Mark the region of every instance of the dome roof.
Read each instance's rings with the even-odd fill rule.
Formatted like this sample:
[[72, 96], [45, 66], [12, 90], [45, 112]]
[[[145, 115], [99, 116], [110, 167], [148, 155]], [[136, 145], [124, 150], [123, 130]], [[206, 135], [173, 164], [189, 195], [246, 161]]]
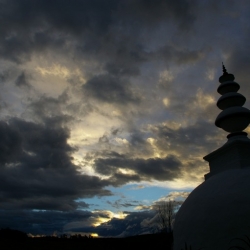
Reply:
[[185, 243], [193, 249], [220, 250], [227, 250], [231, 246], [236, 246], [247, 247], [243, 241], [235, 239], [236, 238], [244, 239], [245, 235], [250, 236], [250, 167], [242, 169], [233, 169], [222, 172], [211, 177], [196, 188], [189, 196], [183, 204], [177, 214], [175, 219], [174, 232], [174, 250], [180, 250], [185, 248]]

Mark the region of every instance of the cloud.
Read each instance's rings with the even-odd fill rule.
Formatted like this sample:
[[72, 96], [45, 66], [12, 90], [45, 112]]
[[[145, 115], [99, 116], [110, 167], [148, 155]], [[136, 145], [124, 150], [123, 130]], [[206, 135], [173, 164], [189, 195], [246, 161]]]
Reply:
[[202, 159], [208, 152], [216, 149], [219, 145], [223, 143], [224, 138], [220, 134], [213, 124], [204, 120], [200, 119], [193, 124], [189, 124], [185, 126], [178, 124], [169, 122], [149, 125], [143, 131], [133, 131], [127, 139], [126, 147], [117, 147], [114, 142], [112, 133], [106, 134], [99, 139], [99, 143], [106, 145], [104, 150], [98, 150], [87, 154], [86, 161], [91, 163], [96, 173], [103, 175], [115, 186], [122, 185], [131, 182], [154, 181], [167, 181], [172, 182], [176, 180], [186, 179], [187, 180], [197, 182], [202, 180], [203, 176], [208, 170], [208, 166]]
[[[230, 72], [234, 73], [243, 93], [250, 99], [248, 86], [249, 72], [249, 16], [247, 12], [249, 5], [246, 1], [239, 5], [237, 1], [221, 1], [151, 0], [125, 1], [121, 0], [63, 1], [2, 0], [0, 4], [1, 35], [0, 48], [0, 109], [0, 190], [1, 225], [21, 229], [21, 223], [27, 231], [39, 233], [68, 230], [94, 231], [93, 223], [99, 223], [106, 219], [112, 220], [105, 225], [100, 225], [99, 232], [104, 235], [129, 235], [138, 232], [146, 232], [137, 216], [144, 222], [153, 221], [150, 213], [131, 213], [123, 220], [113, 219], [109, 213], [81, 211], [92, 207], [88, 204], [77, 200], [88, 197], [113, 195], [106, 187], [117, 187], [131, 182], [137, 184], [148, 182], [157, 186], [167, 185], [172, 191], [193, 183], [200, 183], [209, 166], [201, 158], [225, 143], [227, 135], [215, 127], [213, 123], [219, 111], [215, 104], [219, 96], [216, 92], [217, 79], [222, 72], [220, 67], [222, 59]], [[140, 202], [123, 199], [109, 203], [115, 208], [146, 207]], [[168, 197], [185, 197], [185, 193], [170, 193]]]
[[57, 120], [59, 125], [63, 123], [67, 123], [70, 119], [74, 119], [74, 118], [66, 113], [66, 108], [68, 96], [66, 96], [68, 95], [63, 93], [63, 94], [58, 97], [59, 98], [54, 98], [45, 96], [41, 96], [39, 99], [33, 100], [29, 103], [29, 109], [25, 112], [29, 112], [33, 118], [39, 120], [41, 123], [45, 120], [52, 122], [53, 120], [56, 124]]
[[[123, 155], [119, 155], [118, 157], [106, 158], [99, 158], [95, 160], [95, 170], [99, 173], [106, 175], [114, 174], [114, 176], [110, 179], [116, 182], [120, 180], [124, 184], [124, 178], [127, 178], [127, 181], [151, 180], [153, 179], [160, 180], [171, 180], [177, 177], [179, 177], [180, 173], [181, 163], [175, 156], [171, 155], [164, 158], [135, 159], [130, 159]], [[119, 173], [119, 169], [126, 169], [131, 170], [136, 174], [127, 174]]]
[[130, 207], [141, 206], [137, 203], [139, 203], [139, 201], [136, 201], [132, 200], [134, 201], [129, 200], [119, 199], [113, 202], [109, 201], [107, 201], [107, 205], [108, 204], [117, 209], [125, 208]]
[[95, 232], [102, 236], [112, 236], [123, 237], [152, 232], [153, 228], [148, 225], [146, 226], [140, 223], [144, 220], [149, 219], [150, 219], [154, 216], [154, 212], [150, 211], [144, 211], [142, 212], [127, 212], [128, 214], [124, 219], [120, 219], [114, 218], [107, 222], [100, 225], [99, 227], [95, 228]]
[[27, 82], [27, 78], [24, 72], [22, 72], [17, 78], [15, 82], [16, 86], [21, 87], [30, 87], [30, 85], [28, 81]]
[[149, 207], [152, 209], [157, 211], [158, 209], [158, 207], [167, 202], [173, 202], [174, 208], [174, 212], [176, 213], [180, 207], [189, 195], [192, 192], [186, 191], [174, 191], [172, 192], [171, 192], [167, 195], [153, 202], [153, 204]]
[[[183, 155], [183, 157], [191, 154], [195, 156], [204, 153], [204, 150], [213, 150], [213, 148], [216, 148], [217, 142], [210, 139], [219, 136], [219, 132], [213, 124], [204, 120], [200, 120], [193, 124], [187, 126], [183, 126], [172, 127], [171, 124], [166, 123], [160, 124], [154, 126], [150, 126], [150, 128], [153, 132], [155, 136], [154, 144], [158, 149], [158, 150], [162, 152], [166, 152], [169, 150], [173, 151], [178, 152]], [[206, 149], [202, 147], [206, 143]]]
[[65, 222], [78, 221], [86, 221], [91, 220], [91, 217], [94, 216], [91, 212], [85, 211], [69, 211], [65, 212], [57, 211], [40, 211], [22, 210], [18, 210], [12, 209], [7, 211], [3, 210], [0, 211], [1, 216], [0, 223], [1, 227], [6, 228], [15, 228], [24, 232], [29, 233], [29, 232], [35, 235], [51, 235], [56, 232], [59, 235], [63, 233], [64, 231]]
[[141, 0], [133, 3], [133, 1], [121, 2], [124, 9], [124, 13], [129, 10], [130, 10], [132, 22], [136, 18], [140, 24], [143, 23], [146, 25], [154, 25], [162, 21], [174, 19], [178, 24], [181, 29], [187, 29], [194, 20], [194, 16], [191, 11], [191, 7], [188, 1], [183, 0], [175, 1], [174, 3], [170, 1], [156, 0], [158, 1], [147, 0], [145, 1]]
[[170, 181], [185, 179], [196, 182], [202, 179], [204, 174], [208, 171], [208, 166], [202, 159], [208, 152], [216, 149], [219, 145], [223, 143], [224, 138], [220, 134], [213, 124], [204, 120], [200, 119], [193, 124], [189, 124], [185, 126], [169, 122], [150, 125], [141, 132], [138, 131], [131, 133], [129, 139], [127, 136], [126, 152], [124, 147], [120, 148], [113, 144], [112, 134], [107, 134], [99, 139], [100, 142], [106, 144], [106, 149], [97, 151], [88, 154], [87, 161], [92, 163], [96, 173], [106, 176], [112, 184], [116, 186], [131, 182], [151, 181], [155, 180], [162, 181]]
[[130, 102], [139, 104], [140, 100], [139, 95], [132, 90], [129, 83], [124, 80], [114, 77], [107, 75], [100, 75], [93, 78], [86, 82], [87, 83], [83, 85], [83, 91], [85, 92], [86, 96], [91, 96], [97, 99], [98, 100], [110, 103], [123, 104], [130, 103]]
[[65, 211], [75, 209], [79, 206], [74, 200], [80, 197], [89, 197], [107, 195], [111, 195], [110, 191], [103, 189], [108, 183], [95, 176], [81, 175], [72, 161], [71, 155], [76, 149], [67, 144], [67, 140], [69, 137], [69, 131], [65, 128], [59, 126], [55, 126], [48, 121], [44, 124], [37, 124], [18, 119], [12, 119], [7, 122], [0, 122], [1, 153], [0, 157], [1, 169], [0, 177], [1, 181], [1, 209], [33, 209], [60, 210]]
[[175, 62], [180, 65], [182, 64], [195, 63], [202, 59], [203, 56], [204, 58], [205, 53], [205, 49], [201, 49], [197, 50], [198, 49], [191, 50], [184, 47], [179, 48], [175, 46], [165, 45], [164, 46], [159, 48], [151, 53], [152, 59], [158, 60], [160, 59], [166, 62], [167, 63], [172, 62], [170, 63]]

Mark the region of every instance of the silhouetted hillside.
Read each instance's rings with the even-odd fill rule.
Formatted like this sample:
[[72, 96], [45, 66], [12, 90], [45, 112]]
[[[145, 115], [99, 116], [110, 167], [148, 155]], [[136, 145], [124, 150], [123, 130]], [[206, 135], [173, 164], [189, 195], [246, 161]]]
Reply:
[[88, 249], [109, 250], [115, 250], [123, 248], [128, 248], [139, 247], [145, 250], [150, 249], [158, 248], [167, 250], [171, 250], [172, 240], [172, 234], [151, 234], [145, 235], [134, 236], [126, 238], [83, 238], [85, 237], [77, 238], [63, 238], [51, 237], [33, 238], [29, 238], [25, 240], [17, 240], [3, 239], [2, 243], [7, 246], [11, 249], [26, 250], [36, 249], [37, 250], [53, 250], [57, 249], [64, 250], [80, 250], [90, 248]]
[[7, 228], [5, 229], [0, 229], [0, 239], [3, 240], [9, 239], [14, 240], [20, 240], [27, 239], [28, 237], [26, 233], [16, 230], [12, 230], [12, 229]]

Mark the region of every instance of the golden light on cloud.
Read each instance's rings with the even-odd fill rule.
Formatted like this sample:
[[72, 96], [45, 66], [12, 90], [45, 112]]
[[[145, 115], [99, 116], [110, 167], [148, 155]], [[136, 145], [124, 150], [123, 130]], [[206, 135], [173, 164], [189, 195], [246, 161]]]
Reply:
[[129, 215], [123, 212], [117, 212], [119, 213], [114, 213], [114, 217], [119, 219], [123, 219], [127, 217], [125, 216]]
[[122, 145], [128, 145], [129, 143], [127, 139], [120, 138], [116, 137], [114, 140], [117, 144]]
[[174, 130], [178, 130], [182, 125], [181, 124], [174, 121], [170, 121], [166, 122], [161, 125], [166, 126], [169, 128]]
[[95, 218], [95, 222], [92, 225], [96, 227], [102, 224], [103, 223], [110, 221], [112, 218], [123, 219], [128, 215], [129, 214], [127, 214], [123, 212], [121, 212], [115, 213], [108, 210], [96, 210], [92, 212], [97, 214], [101, 213], [100, 212], [106, 215], [104, 216], [106, 217], [101, 217]]
[[213, 81], [214, 81], [215, 75], [215, 70], [213, 69], [208, 69], [206, 73], [206, 76], [208, 80]]
[[168, 82], [173, 80], [174, 78], [174, 76], [172, 72], [168, 70], [165, 70], [161, 72], [160, 75], [160, 82], [166, 81]]
[[38, 72], [42, 75], [44, 76], [49, 75], [60, 76], [58, 77], [66, 78], [70, 76], [71, 74], [69, 70], [65, 67], [60, 65], [61, 64], [54, 64], [50, 67], [38, 67], [36, 68], [37, 72]]
[[135, 210], [139, 210], [137, 211], [148, 209], [151, 207], [147, 205], [138, 205], [140, 206], [137, 206], [133, 209]]
[[248, 126], [244, 131], [249, 134], [250, 134], [250, 126]]
[[156, 157], [160, 157], [161, 155], [156, 145], [157, 140], [153, 138], [147, 138], [147, 141], [151, 146], [153, 150], [153, 156]]
[[112, 113], [113, 116], [117, 117], [121, 117], [122, 116], [122, 112], [118, 110], [113, 110]]
[[170, 103], [170, 100], [168, 98], [164, 98], [163, 101], [164, 106], [168, 107]]
[[123, 174], [126, 175], [134, 175], [137, 173], [133, 170], [129, 169], [125, 169], [119, 168], [118, 171]]
[[212, 104], [215, 104], [216, 102], [213, 96], [206, 94], [203, 93], [202, 89], [199, 88], [196, 94], [196, 100], [197, 104], [196, 107], [200, 107], [200, 108], [204, 109], [208, 106]]
[[172, 192], [171, 192], [166, 196], [159, 199], [158, 201], [163, 201], [174, 200], [181, 199], [179, 198], [185, 199], [189, 196], [190, 192], [188, 191], [174, 191]]
[[101, 218], [98, 220], [98, 222], [93, 223], [94, 228], [95, 227], [99, 226], [103, 223], [107, 222], [111, 219], [107, 219]]
[[201, 184], [202, 180], [195, 180], [189, 179], [189, 178], [184, 176], [180, 179], [176, 179], [172, 181], [168, 181], [165, 186], [167, 186], [169, 188], [177, 190], [190, 189], [192, 189], [196, 187], [200, 184]]
[[38, 66], [34, 69], [43, 76], [49, 76], [49, 75], [58, 77], [66, 79], [72, 77], [73, 75], [78, 76], [79, 80], [81, 83], [85, 83], [86, 81], [86, 80], [82, 74], [82, 72], [77, 68], [73, 70], [57, 63], [55, 63], [51, 65], [53, 66], [45, 67]]
[[[191, 176], [186, 173], [183, 173], [182, 177], [180, 178], [173, 179], [172, 181], [159, 181], [155, 180], [155, 181], [151, 183], [149, 182], [145, 182], [147, 186], [162, 188], [172, 189], [177, 191], [180, 190], [189, 189], [193, 189], [195, 188], [204, 181], [204, 177], [202, 176], [199, 178], [195, 178], [189, 177]], [[205, 172], [204, 173], [205, 175]]]

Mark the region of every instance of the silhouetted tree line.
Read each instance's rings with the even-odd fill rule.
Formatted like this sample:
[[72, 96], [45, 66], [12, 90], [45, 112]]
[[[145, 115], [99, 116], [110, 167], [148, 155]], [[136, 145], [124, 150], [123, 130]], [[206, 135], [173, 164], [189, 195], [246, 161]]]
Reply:
[[85, 235], [84, 236], [80, 234], [76, 234], [74, 235], [70, 235], [70, 237], [68, 238], [73, 239], [89, 239], [94, 237], [90, 235], [87, 235], [89, 236]]
[[40, 238], [55, 239], [91, 239], [95, 238], [91, 235], [87, 235], [75, 234], [72, 235], [62, 234], [58, 236], [44, 236]]
[[42, 249], [47, 250], [53, 249], [70, 250], [74, 249], [75, 250], [86, 248], [91, 248], [103, 250], [110, 250], [123, 248], [131, 248], [131, 246], [136, 246], [138, 245], [145, 250], [155, 248], [163, 248], [167, 250], [170, 250], [172, 245], [173, 240], [172, 233], [163, 233], [142, 235], [138, 235], [125, 238], [95, 238], [90, 235], [84, 235], [77, 234], [69, 236], [65, 234], [58, 236], [52, 236], [36, 237], [34, 238], [28, 237], [26, 233], [17, 230], [7, 229], [0, 229], [0, 239], [4, 245], [8, 244], [8, 248], [13, 250], [17, 249], [19, 250], [26, 249], [24, 250], [34, 249], [38, 250]]

